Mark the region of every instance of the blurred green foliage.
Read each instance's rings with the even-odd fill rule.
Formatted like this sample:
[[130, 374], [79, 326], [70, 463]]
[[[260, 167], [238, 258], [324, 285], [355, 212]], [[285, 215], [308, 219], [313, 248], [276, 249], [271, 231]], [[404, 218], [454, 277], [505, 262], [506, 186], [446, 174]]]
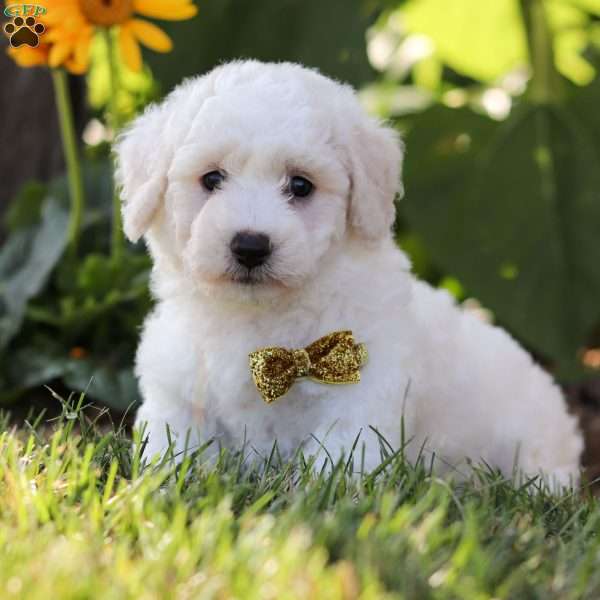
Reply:
[[600, 164], [591, 131], [566, 107], [524, 105], [506, 122], [498, 123], [466, 109], [456, 110], [436, 106], [419, 116], [407, 138], [406, 178], [410, 185], [403, 210], [414, 229], [420, 232], [431, 254], [447, 269], [457, 274], [460, 280], [513, 331], [543, 355], [569, 366], [599, 318], [600, 279], [598, 237], [600, 218]]
[[[432, 52], [422, 63], [426, 63], [426, 69], [441, 76], [443, 66], [447, 65], [458, 72], [479, 81], [493, 83], [513, 69], [521, 67], [529, 61], [527, 34], [523, 23], [522, 4], [534, 5], [537, 1], [526, 0], [522, 3], [518, 0], [411, 0], [401, 9], [401, 37], [408, 35], [422, 36], [430, 41]], [[581, 54], [592, 43], [600, 43], [600, 24], [595, 20], [600, 14], [600, 3], [594, 0], [543, 0], [543, 7], [548, 25], [552, 34], [552, 44], [558, 70], [567, 78], [581, 84], [589, 83], [595, 75], [595, 69]], [[423, 83], [427, 84], [435, 79], [422, 78]], [[416, 74], [425, 69], [425, 65], [420, 64]]]
[[[600, 84], [595, 77], [600, 37], [600, 2], [571, 0], [411, 0], [384, 13], [370, 35], [369, 55], [383, 75], [366, 97], [382, 116], [393, 118], [406, 133], [407, 151], [405, 170], [406, 198], [400, 203], [401, 223], [410, 235], [412, 248], [420, 241], [438, 270], [455, 275], [469, 294], [478, 298], [509, 330], [566, 378], [581, 377], [580, 350], [599, 341], [593, 334], [600, 321], [600, 122]], [[427, 274], [427, 263], [420, 249], [418, 267]], [[411, 90], [413, 103], [402, 101]]]
[[66, 253], [67, 241], [68, 201], [66, 180], [62, 177], [46, 185], [29, 183], [15, 200], [6, 216], [9, 237], [0, 254], [0, 404], [16, 401], [27, 390], [59, 380], [72, 390], [89, 391], [91, 397], [109, 406], [123, 410], [138, 400], [137, 386], [131, 368], [139, 324], [150, 307], [148, 288], [149, 259], [143, 252], [131, 251], [117, 261], [108, 254], [108, 237], [112, 191], [111, 168], [105, 159], [84, 162], [84, 178], [88, 204], [83, 229], [81, 257], [75, 260]]
[[[145, 64], [140, 72], [130, 71], [115, 52], [114, 61], [116, 71], [115, 75], [119, 83], [116, 101], [117, 117], [120, 122], [125, 122], [129, 120], [142, 110], [150, 102], [159, 98], [159, 84]], [[98, 33], [94, 36], [91, 48], [91, 55], [90, 68], [87, 74], [88, 100], [91, 109], [102, 114], [107, 108], [110, 102], [110, 71], [108, 58], [109, 52], [106, 37], [102, 33]]]
[[173, 52], [169, 54], [148, 53], [146, 58], [153, 72], [166, 91], [180, 82], [182, 78], [205, 72], [221, 62], [239, 58], [252, 58], [271, 61], [296, 61], [318, 68], [328, 75], [359, 85], [371, 80], [375, 74], [367, 59], [365, 51], [365, 31], [373, 22], [381, 5], [379, 1], [358, 0], [239, 0], [220, 0], [201, 2], [199, 17], [182, 23], [165, 24], [164, 28], [176, 41]]

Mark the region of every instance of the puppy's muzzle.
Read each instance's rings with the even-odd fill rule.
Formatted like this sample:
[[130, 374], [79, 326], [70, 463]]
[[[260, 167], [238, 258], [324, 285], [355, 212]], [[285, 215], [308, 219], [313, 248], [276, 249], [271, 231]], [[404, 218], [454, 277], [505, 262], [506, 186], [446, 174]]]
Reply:
[[233, 238], [230, 245], [231, 251], [237, 262], [241, 265], [249, 269], [257, 267], [264, 264], [272, 252], [272, 246], [270, 238], [264, 234], [245, 231], [243, 232], [238, 232]]

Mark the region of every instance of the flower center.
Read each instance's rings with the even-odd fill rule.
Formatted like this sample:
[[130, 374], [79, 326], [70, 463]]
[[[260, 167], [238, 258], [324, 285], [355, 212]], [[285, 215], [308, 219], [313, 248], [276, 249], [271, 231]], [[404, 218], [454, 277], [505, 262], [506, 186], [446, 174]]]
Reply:
[[95, 25], [104, 26], [110, 26], [126, 22], [133, 12], [133, 0], [80, 0], [80, 4], [82, 11], [88, 20]]

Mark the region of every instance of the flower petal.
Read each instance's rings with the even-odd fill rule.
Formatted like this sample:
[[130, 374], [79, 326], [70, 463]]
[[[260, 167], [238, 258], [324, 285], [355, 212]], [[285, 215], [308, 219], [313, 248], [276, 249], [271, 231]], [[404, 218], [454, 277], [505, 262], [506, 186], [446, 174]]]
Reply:
[[74, 49], [73, 57], [71, 66], [69, 68], [75, 73], [82, 73], [87, 70], [89, 63], [89, 59], [91, 39], [86, 37], [81, 37], [78, 41]]
[[127, 66], [134, 71], [140, 71], [142, 66], [142, 60], [140, 48], [132, 32], [127, 25], [122, 25], [119, 29], [118, 40], [121, 57]]
[[24, 47], [17, 48], [9, 47], [7, 52], [12, 59], [16, 62], [16, 64], [22, 67], [33, 67], [47, 64], [48, 54], [48, 46], [43, 46], [41, 45], [36, 48]]
[[196, 6], [185, 0], [181, 1], [161, 0], [134, 0], [134, 8], [136, 12], [148, 17], [164, 20], [182, 20], [189, 19], [195, 16], [198, 10]]
[[49, 66], [53, 68], [60, 66], [68, 57], [72, 50], [72, 44], [69, 42], [58, 42], [53, 44], [50, 50], [48, 61]]
[[168, 52], [172, 49], [173, 45], [169, 36], [158, 27], [147, 21], [139, 19], [132, 19], [128, 24], [128, 26], [139, 41], [146, 46], [158, 52]]
[[84, 75], [87, 69], [87, 64], [77, 62], [75, 58], [69, 58], [64, 64], [68, 71], [72, 74], [77, 75]]

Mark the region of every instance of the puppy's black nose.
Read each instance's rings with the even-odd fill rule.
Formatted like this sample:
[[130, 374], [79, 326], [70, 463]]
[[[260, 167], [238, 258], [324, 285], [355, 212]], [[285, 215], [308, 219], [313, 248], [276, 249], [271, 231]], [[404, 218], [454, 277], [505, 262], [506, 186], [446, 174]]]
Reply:
[[232, 253], [240, 264], [250, 269], [262, 265], [271, 253], [271, 242], [268, 236], [264, 234], [245, 231], [237, 233], [233, 238], [230, 245]]

